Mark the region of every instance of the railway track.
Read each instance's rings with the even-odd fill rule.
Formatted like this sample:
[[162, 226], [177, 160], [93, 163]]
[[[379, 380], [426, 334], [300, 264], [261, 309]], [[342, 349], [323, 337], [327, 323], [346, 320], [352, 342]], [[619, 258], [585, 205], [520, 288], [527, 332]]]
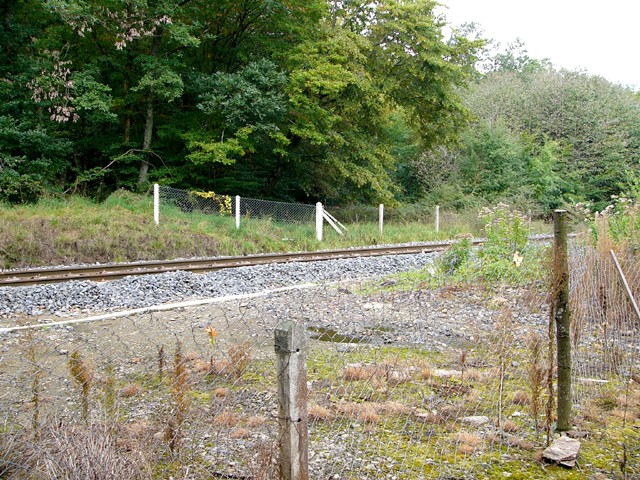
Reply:
[[[450, 246], [453, 241], [443, 241], [404, 246], [368, 247], [328, 251], [266, 254], [246, 256], [218, 257], [198, 259], [142, 262], [84, 266], [76, 267], [57, 267], [46, 269], [0, 271], [0, 287], [19, 286], [28, 286], [77, 280], [105, 281], [118, 279], [126, 276], [156, 274], [181, 270], [202, 273], [228, 268], [274, 263], [320, 261], [324, 260], [368, 256], [393, 255], [427, 253], [441, 251]], [[473, 239], [474, 246], [481, 244], [485, 239]], [[542, 239], [549, 239], [548, 235]]]
[[180, 270], [203, 273], [222, 269], [273, 263], [316, 261], [364, 256], [410, 254], [434, 252], [446, 249], [452, 242], [436, 242], [412, 246], [377, 247], [311, 252], [267, 254], [245, 256], [219, 257], [199, 259], [123, 263], [104, 265], [95, 265], [75, 267], [59, 267], [47, 269], [29, 270], [16, 270], [0, 272], [0, 286], [23, 286], [79, 280], [105, 281], [117, 279], [133, 275], [143, 275], [163, 273]]

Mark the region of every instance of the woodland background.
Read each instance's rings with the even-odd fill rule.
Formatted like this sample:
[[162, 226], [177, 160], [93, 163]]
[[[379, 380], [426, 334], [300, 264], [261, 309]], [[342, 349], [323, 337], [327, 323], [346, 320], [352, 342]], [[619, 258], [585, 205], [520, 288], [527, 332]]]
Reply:
[[463, 209], [505, 201], [540, 214], [567, 203], [588, 202], [602, 208], [615, 195], [637, 196], [640, 191], [640, 96], [636, 91], [584, 72], [564, 70], [530, 56], [519, 40], [503, 48], [487, 40], [473, 23], [453, 30], [435, 11], [436, 3], [429, 0], [5, 0], [0, 9], [0, 203], [26, 203], [46, 196], [75, 193], [101, 200], [117, 189], [146, 192], [152, 182], [183, 188], [277, 200], [336, 204], [421, 203]]

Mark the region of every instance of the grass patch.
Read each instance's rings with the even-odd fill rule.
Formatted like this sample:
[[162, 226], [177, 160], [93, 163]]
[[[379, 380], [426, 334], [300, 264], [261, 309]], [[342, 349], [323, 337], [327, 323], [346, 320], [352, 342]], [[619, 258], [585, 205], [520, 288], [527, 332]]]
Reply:
[[[61, 199], [44, 199], [33, 205], [0, 206], [0, 268], [11, 268], [82, 263], [154, 260], [202, 256], [239, 255], [274, 252], [307, 251], [357, 246], [434, 240], [450, 238], [462, 232], [478, 235], [481, 231], [476, 213], [448, 214], [442, 217], [440, 232], [435, 232], [433, 223], [419, 215], [397, 215], [397, 221], [388, 221], [381, 237], [376, 219], [361, 219], [357, 216], [346, 222], [350, 231], [342, 237], [326, 225], [323, 243], [316, 241], [314, 224], [288, 224], [267, 219], [244, 219], [240, 229], [236, 229], [233, 217], [195, 212], [186, 213], [175, 207], [162, 207], [160, 225], [154, 225], [152, 197], [117, 191], [100, 204], [78, 196]], [[539, 223], [536, 229], [549, 232], [549, 227]]]

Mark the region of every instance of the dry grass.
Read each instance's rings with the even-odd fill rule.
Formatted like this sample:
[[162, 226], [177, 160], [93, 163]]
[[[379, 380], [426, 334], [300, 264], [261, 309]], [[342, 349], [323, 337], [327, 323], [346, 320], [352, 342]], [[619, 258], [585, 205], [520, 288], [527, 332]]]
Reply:
[[315, 421], [328, 421], [334, 418], [332, 411], [328, 408], [320, 405], [315, 404], [308, 407], [308, 416], [310, 420]]
[[349, 365], [345, 367], [343, 374], [343, 378], [348, 381], [355, 381], [370, 380], [378, 375], [378, 366], [374, 365], [365, 365], [358, 364], [354, 365]]
[[240, 377], [248, 367], [252, 359], [251, 348], [251, 342], [246, 341], [239, 344], [231, 346], [228, 350], [228, 353], [230, 362], [230, 366], [236, 377]]
[[339, 416], [351, 418], [356, 418], [361, 408], [361, 404], [353, 402], [341, 401], [336, 406], [336, 412]]
[[168, 444], [171, 451], [175, 452], [178, 448], [182, 439], [182, 429], [191, 404], [189, 395], [190, 383], [190, 377], [186, 365], [186, 361], [182, 352], [182, 343], [177, 340], [174, 356], [174, 363], [172, 387], [173, 412], [167, 423], [164, 434], [164, 439]]
[[277, 469], [277, 463], [276, 459], [277, 453], [277, 444], [274, 442], [267, 442], [269, 441], [260, 443], [257, 447], [257, 452], [254, 456], [255, 461], [249, 477], [253, 480], [271, 480], [281, 477]]
[[149, 461], [150, 451], [139, 448], [149, 447], [149, 443], [138, 445], [135, 450], [129, 450], [130, 444], [124, 445], [121, 432], [115, 432], [106, 424], [93, 424], [87, 427], [57, 423], [53, 425], [49, 425], [41, 427], [41, 436], [37, 445], [32, 444], [30, 440], [19, 434], [7, 432], [0, 435], [0, 474], [2, 478], [9, 478], [17, 480], [34, 478], [46, 480], [60, 479], [73, 480], [84, 480], [88, 479], [103, 480], [113, 479], [116, 474], [120, 477], [135, 480], [145, 480], [153, 478]]
[[447, 418], [443, 415], [439, 413], [435, 412], [427, 412], [421, 413], [416, 414], [416, 420], [422, 423], [433, 425], [441, 425], [447, 422]]
[[388, 401], [390, 402], [385, 402], [380, 405], [380, 411], [381, 411], [389, 415], [406, 415], [411, 412], [411, 408], [405, 404], [401, 402], [397, 401]]
[[640, 418], [634, 411], [630, 409], [625, 409], [617, 408], [611, 411], [611, 415], [627, 422], [634, 422]]
[[228, 410], [224, 410], [216, 415], [213, 419], [213, 424], [219, 427], [230, 428], [234, 427], [238, 424], [240, 420], [237, 414], [233, 412]]
[[482, 445], [483, 441], [482, 437], [465, 431], [460, 431], [455, 435], [455, 439], [457, 446], [457, 452], [464, 454], [470, 454], [475, 452]]
[[71, 353], [68, 362], [68, 367], [72, 376], [81, 389], [82, 405], [82, 413], [84, 420], [88, 422], [89, 418], [89, 414], [90, 394], [94, 378], [93, 377], [93, 368], [82, 356], [77, 350]]
[[530, 404], [530, 400], [528, 394], [522, 390], [518, 390], [513, 393], [512, 403], [516, 405], [522, 405], [522, 406]]
[[191, 358], [190, 363], [193, 371], [202, 375], [209, 375], [240, 378], [249, 366], [252, 360], [251, 343], [246, 341], [229, 347], [226, 358], [217, 358], [212, 356], [208, 361], [198, 356]]
[[236, 439], [242, 439], [251, 437], [252, 433], [250, 430], [241, 427], [233, 430], [230, 435], [231, 438]]
[[210, 361], [206, 361], [201, 358], [197, 358], [191, 362], [191, 368], [193, 372], [200, 374], [207, 375], [211, 373], [212, 369], [212, 365]]
[[433, 378], [434, 377], [434, 373], [432, 368], [428, 366], [424, 366], [420, 369], [419, 374], [419, 378], [422, 380], [429, 380]]
[[464, 377], [466, 381], [471, 382], [475, 382], [479, 381], [484, 377], [484, 373], [483, 370], [476, 368], [469, 368], [465, 370]]
[[183, 355], [185, 363], [186, 362], [193, 362], [194, 360], [198, 360], [201, 358], [199, 354], [196, 352], [188, 352]]
[[508, 419], [503, 422], [502, 426], [502, 430], [509, 433], [513, 433], [519, 430], [519, 426], [513, 421], [509, 419]]
[[373, 423], [371, 424], [379, 423], [381, 419], [376, 410], [376, 407], [377, 406], [365, 403], [360, 410], [357, 415], [357, 420], [364, 423]]
[[[345, 367], [342, 375], [345, 380], [350, 381], [369, 381], [376, 382], [377, 385], [382, 388], [384, 383], [390, 386], [397, 386], [401, 384], [409, 382], [413, 379], [415, 371], [419, 368], [392, 361], [378, 364], [352, 364]], [[424, 371], [425, 367], [421, 367]]]
[[257, 428], [265, 424], [266, 423], [268, 419], [264, 416], [258, 415], [254, 415], [247, 418], [245, 423], [248, 428]]
[[212, 392], [214, 397], [219, 398], [226, 398], [229, 394], [229, 389], [224, 387], [217, 387]]

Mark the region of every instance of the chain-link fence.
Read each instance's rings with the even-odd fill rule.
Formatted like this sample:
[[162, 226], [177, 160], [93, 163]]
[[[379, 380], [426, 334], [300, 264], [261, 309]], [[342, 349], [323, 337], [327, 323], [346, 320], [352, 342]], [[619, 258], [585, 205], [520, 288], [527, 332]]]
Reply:
[[227, 195], [220, 195], [213, 192], [203, 192], [182, 190], [166, 186], [159, 186], [158, 190], [159, 196], [160, 208], [172, 207], [178, 209], [184, 213], [194, 213], [217, 214], [231, 216], [234, 214], [234, 202], [232, 197]]
[[[395, 291], [358, 281], [184, 304], [177, 308], [82, 322], [54, 323], [47, 318], [9, 318], [0, 320], [2, 327], [36, 324], [37, 328], [7, 331], [0, 338], [1, 478], [111, 478], [114, 472], [127, 478], [277, 478], [280, 438], [277, 386], [280, 374], [274, 350], [274, 329], [288, 321], [304, 323], [310, 337], [306, 353], [309, 479], [470, 479], [549, 476], [562, 479], [565, 469], [541, 463], [539, 456], [554, 428], [554, 343], [549, 334], [548, 292], [544, 286], [492, 288], [469, 285]], [[637, 478], [640, 474], [640, 384], [632, 380], [638, 372], [638, 325], [619, 290], [617, 272], [598, 266], [602, 282], [587, 286], [586, 246], [572, 250], [572, 305], [575, 312], [575, 397], [573, 419], [582, 444], [578, 468], [588, 478]], [[632, 271], [627, 259], [621, 265]]]
[[224, 195], [217, 194], [213, 192], [187, 191], [160, 185], [158, 189], [160, 209], [176, 208], [185, 213], [193, 213], [214, 214], [233, 217], [243, 222], [253, 219], [269, 219], [273, 221], [287, 223], [314, 223], [316, 218], [316, 205], [282, 202]]
[[[573, 388], [574, 403], [577, 407], [574, 423], [587, 432], [597, 431], [599, 425], [608, 425], [608, 430], [601, 438], [603, 444], [612, 445], [615, 450], [615, 462], [619, 465], [621, 478], [640, 478], [640, 318], [633, 305], [633, 298], [640, 298], [640, 259], [635, 251], [628, 249], [616, 249], [617, 253], [613, 251], [613, 245], [592, 246], [578, 239], [575, 243], [570, 257], [571, 293]], [[625, 280], [630, 288], [628, 293], [625, 287]], [[615, 267], [618, 259], [620, 269]]]
[[316, 206], [304, 204], [280, 202], [240, 197], [239, 201], [240, 207], [240, 216], [245, 219], [258, 218], [269, 218], [273, 220], [288, 223], [314, 223], [316, 218]]

